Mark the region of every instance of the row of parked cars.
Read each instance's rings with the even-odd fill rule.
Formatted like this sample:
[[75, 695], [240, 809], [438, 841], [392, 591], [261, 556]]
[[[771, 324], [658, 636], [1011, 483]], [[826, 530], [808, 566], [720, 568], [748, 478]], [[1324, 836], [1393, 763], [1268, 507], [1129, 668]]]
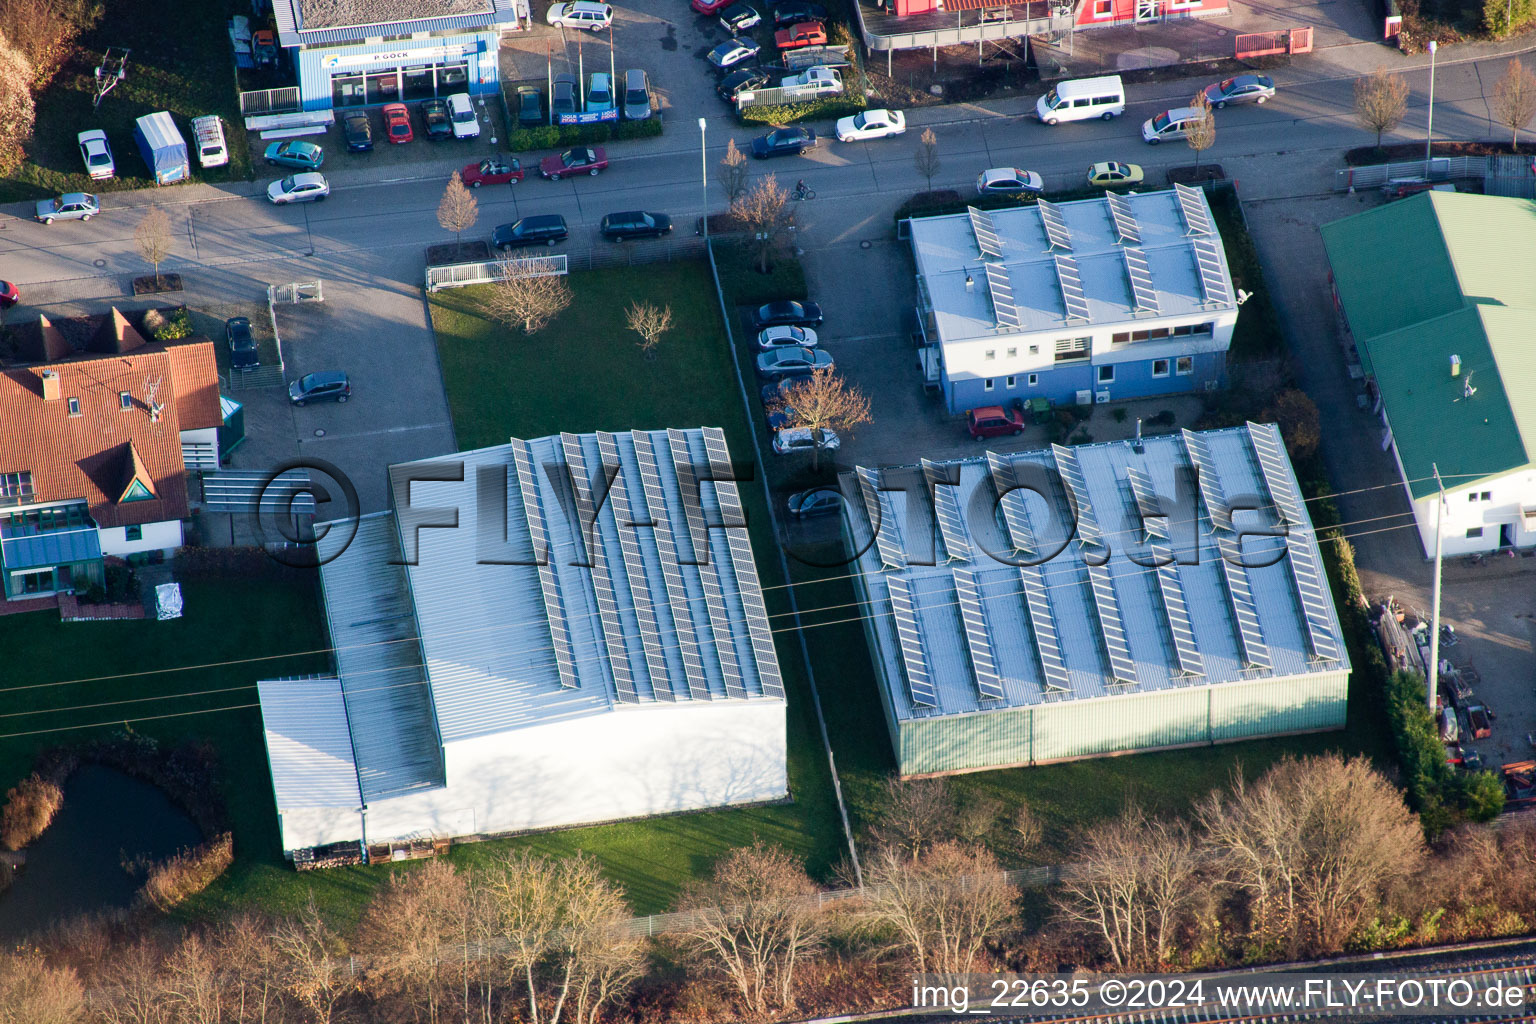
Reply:
[[752, 322], [756, 348], [755, 371], [761, 382], [760, 395], [768, 425], [773, 434], [772, 451], [781, 455], [819, 450], [836, 450], [841, 444], [834, 431], [809, 428], [795, 424], [787, 406], [790, 388], [818, 371], [835, 369], [835, 358], [820, 346], [817, 329], [823, 322], [823, 312], [817, 303], [809, 301], [779, 301], [765, 304], [753, 311]]

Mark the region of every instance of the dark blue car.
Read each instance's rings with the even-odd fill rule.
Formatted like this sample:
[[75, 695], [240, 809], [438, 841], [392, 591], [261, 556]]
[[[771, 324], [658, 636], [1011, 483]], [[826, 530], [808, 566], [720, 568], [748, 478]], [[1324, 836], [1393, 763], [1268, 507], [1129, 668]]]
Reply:
[[755, 158], [762, 159], [773, 157], [803, 154], [817, 145], [817, 138], [813, 129], [797, 126], [776, 129], [766, 135], [753, 139], [751, 143], [751, 153]]

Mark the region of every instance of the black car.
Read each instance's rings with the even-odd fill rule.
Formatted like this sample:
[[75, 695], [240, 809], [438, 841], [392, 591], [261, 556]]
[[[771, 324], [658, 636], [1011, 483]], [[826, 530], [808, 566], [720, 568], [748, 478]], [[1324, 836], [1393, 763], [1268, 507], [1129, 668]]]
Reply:
[[307, 402], [328, 400], [344, 403], [350, 398], [350, 383], [346, 374], [338, 371], [322, 371], [305, 375], [294, 381], [289, 386], [290, 401], [294, 405], [303, 407]]
[[518, 103], [518, 121], [521, 126], [534, 126], [546, 123], [543, 111], [543, 98], [541, 92], [536, 88], [529, 86], [520, 86], [517, 91]]
[[812, 21], [826, 22], [828, 16], [826, 8], [820, 4], [803, 0], [785, 0], [773, 7], [774, 25], [780, 27], [798, 23]]
[[345, 115], [343, 119], [343, 129], [347, 150], [354, 152], [364, 152], [373, 150], [373, 142], [370, 119], [366, 113], [357, 111]]
[[792, 155], [802, 155], [817, 145], [816, 135], [813, 129], [797, 126], [776, 129], [766, 135], [753, 139], [750, 146], [753, 157], [760, 159]]
[[762, 20], [760, 13], [748, 3], [742, 2], [736, 2], [727, 7], [721, 12], [720, 23], [725, 30], [734, 36], [760, 24]]
[[435, 98], [423, 101], [420, 106], [420, 112], [424, 122], [429, 140], [449, 139], [453, 138], [452, 120], [446, 99]]
[[553, 245], [569, 236], [568, 227], [562, 215], [533, 215], [499, 226], [493, 231], [492, 245], [501, 252], [512, 248], [540, 244]]
[[257, 343], [252, 333], [250, 321], [245, 317], [236, 317], [226, 321], [226, 337], [231, 353], [231, 367], [238, 369], [249, 369], [259, 365], [259, 356]]
[[579, 83], [575, 75], [568, 73], [560, 73], [554, 77], [551, 108], [552, 122], [556, 120], [558, 115], [578, 113], [578, 89]]
[[772, 80], [768, 73], [758, 68], [745, 68], [731, 71], [718, 84], [716, 90], [721, 99], [732, 104], [741, 92], [761, 89], [769, 86]]
[[758, 308], [754, 314], [753, 327], [755, 331], [774, 326], [786, 325], [793, 326], [817, 326], [823, 323], [823, 314], [820, 306], [816, 302], [778, 301], [766, 304]]
[[840, 513], [842, 508], [842, 495], [838, 490], [819, 488], [794, 494], [787, 500], [787, 511], [791, 517], [801, 519], [812, 518]]
[[616, 241], [634, 238], [661, 237], [670, 233], [673, 228], [672, 220], [668, 215], [641, 211], [628, 211], [606, 215], [602, 220], [600, 230], [604, 237], [611, 241]]

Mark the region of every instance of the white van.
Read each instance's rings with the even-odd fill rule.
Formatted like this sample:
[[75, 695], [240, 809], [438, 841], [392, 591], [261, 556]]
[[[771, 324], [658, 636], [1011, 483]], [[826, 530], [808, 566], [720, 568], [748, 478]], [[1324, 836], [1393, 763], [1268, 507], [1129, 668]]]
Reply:
[[1177, 140], [1186, 138], [1192, 125], [1198, 124], [1204, 115], [1200, 108], [1192, 107], [1180, 107], [1163, 112], [1144, 122], [1141, 131], [1144, 141], [1154, 145], [1165, 140]]
[[469, 95], [465, 93], [456, 93], [446, 97], [449, 108], [453, 134], [456, 139], [478, 138], [480, 132], [480, 126]]
[[1125, 105], [1125, 92], [1120, 76], [1113, 75], [1086, 79], [1064, 81], [1059, 83], [1037, 101], [1036, 115], [1046, 125], [1054, 125], [1061, 121], [1085, 120], [1097, 117], [1106, 120], [1124, 113]]
[[193, 119], [191, 123], [200, 166], [205, 169], [227, 165], [229, 160], [225, 137], [221, 120], [217, 115], [205, 115]]

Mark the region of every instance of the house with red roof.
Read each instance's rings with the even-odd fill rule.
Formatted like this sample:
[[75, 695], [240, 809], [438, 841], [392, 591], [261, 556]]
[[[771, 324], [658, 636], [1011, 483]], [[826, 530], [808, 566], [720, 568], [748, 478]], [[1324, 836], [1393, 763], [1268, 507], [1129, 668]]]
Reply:
[[213, 344], [200, 337], [165, 343], [147, 343], [122, 314], [113, 309], [79, 350], [45, 317], [21, 332], [20, 353], [23, 364], [0, 369], [0, 579], [5, 599], [14, 600], [80, 589], [103, 581], [103, 558], [153, 551], [171, 552], [183, 544], [183, 522], [188, 515], [187, 463], [201, 464], [217, 446], [217, 430], [222, 421]]

